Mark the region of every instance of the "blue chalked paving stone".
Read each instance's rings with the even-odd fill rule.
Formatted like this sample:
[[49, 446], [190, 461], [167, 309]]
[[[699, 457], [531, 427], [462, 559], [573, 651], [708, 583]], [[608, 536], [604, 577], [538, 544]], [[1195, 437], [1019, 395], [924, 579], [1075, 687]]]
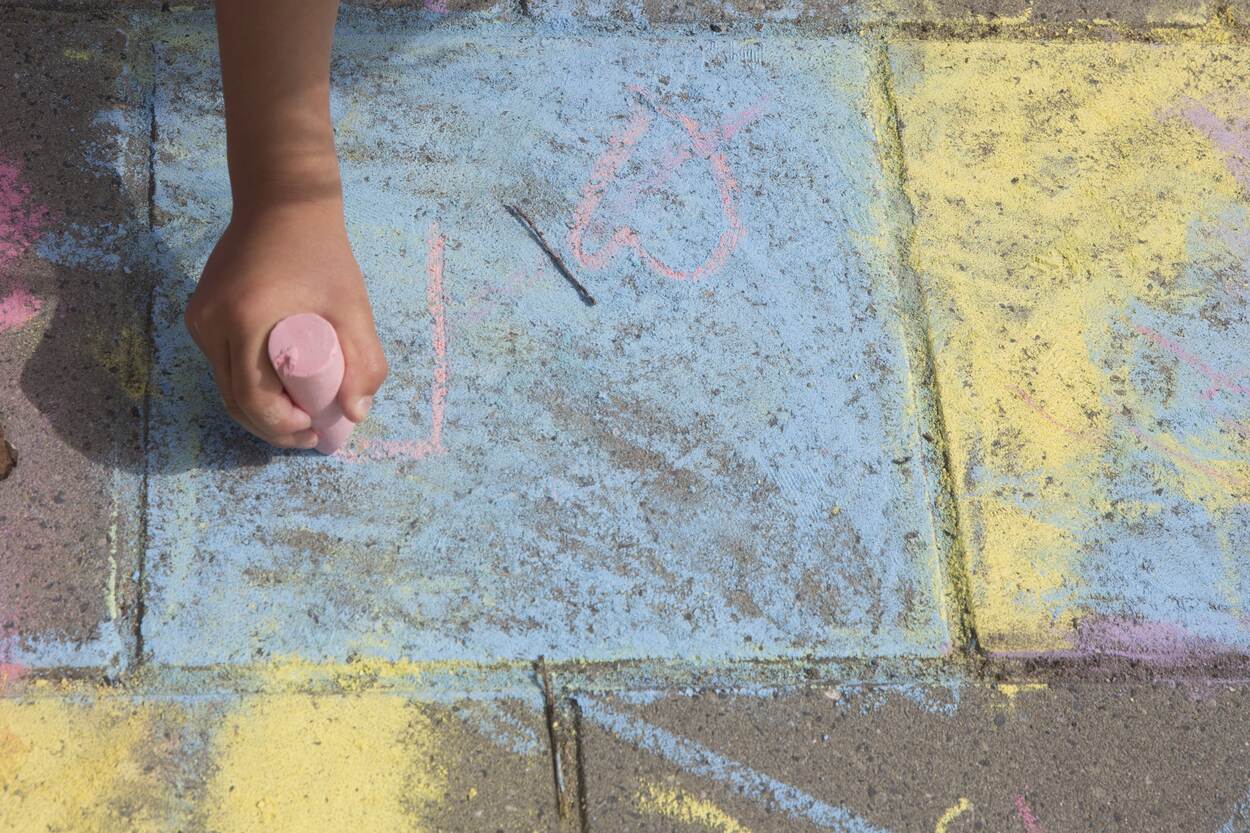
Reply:
[[[366, 18], [338, 36], [333, 104], [353, 242], [365, 273], [392, 372], [367, 421], [339, 456], [270, 452], [231, 424], [218, 403], [206, 365], [180, 326], [181, 309], [229, 212], [212, 30], [192, 29], [167, 41], [158, 58], [156, 213], [166, 271], [157, 302], [157, 362], [150, 443], [149, 587], [144, 643], [157, 661], [177, 664], [237, 663], [268, 655], [323, 659], [358, 655], [439, 660], [722, 658], [939, 653], [947, 646], [922, 430], [915, 422], [885, 196], [870, 119], [871, 55], [855, 40], [775, 40], [748, 46], [694, 37], [621, 37], [412, 30], [398, 17]], [[563, 276], [539, 245], [540, 237], [569, 272]]]

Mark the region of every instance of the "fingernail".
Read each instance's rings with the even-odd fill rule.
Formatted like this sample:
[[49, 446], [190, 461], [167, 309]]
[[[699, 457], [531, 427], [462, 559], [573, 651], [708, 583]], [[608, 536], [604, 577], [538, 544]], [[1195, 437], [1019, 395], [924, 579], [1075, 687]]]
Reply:
[[361, 415], [362, 419], [367, 415], [373, 400], [371, 396], [366, 396], [358, 400], [357, 405], [358, 411]]
[[300, 432], [296, 435], [299, 447], [306, 449], [315, 447], [319, 439], [318, 435], [312, 430]]

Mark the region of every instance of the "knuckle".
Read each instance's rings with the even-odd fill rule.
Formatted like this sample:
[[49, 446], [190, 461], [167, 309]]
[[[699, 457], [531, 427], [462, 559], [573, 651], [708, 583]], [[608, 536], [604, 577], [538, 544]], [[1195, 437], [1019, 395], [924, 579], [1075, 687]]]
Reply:
[[251, 417], [252, 421], [258, 425], [272, 430], [280, 428], [283, 421], [284, 412], [280, 406], [274, 403], [270, 397], [253, 393], [248, 393], [245, 398], [241, 397], [240, 402], [242, 409]]

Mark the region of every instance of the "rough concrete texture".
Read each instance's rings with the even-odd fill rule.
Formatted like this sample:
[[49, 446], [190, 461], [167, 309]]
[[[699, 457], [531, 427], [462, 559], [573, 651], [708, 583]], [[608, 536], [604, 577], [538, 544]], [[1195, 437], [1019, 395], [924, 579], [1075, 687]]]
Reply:
[[916, 211], [912, 258], [929, 298], [934, 351], [972, 579], [972, 601], [982, 642], [995, 651], [1114, 652], [1165, 660], [1180, 654], [1243, 651], [1249, 646], [1250, 553], [1250, 299], [1245, 194], [1250, 182], [1250, 107], [1240, 46], [1203, 48], [1138, 45], [942, 44], [900, 45], [891, 52], [910, 196]]
[[[163, 47], [158, 60], [157, 233], [170, 262], [157, 299], [157, 351], [150, 449], [149, 596], [144, 642], [158, 661], [176, 664], [236, 663], [267, 655], [470, 660], [777, 657], [807, 655], [933, 654], [947, 645], [931, 509], [932, 474], [914, 405], [895, 274], [900, 273], [872, 126], [873, 61], [861, 43], [778, 39], [760, 44], [748, 59], [710, 39], [579, 37], [405, 31], [341, 31], [334, 104], [354, 248], [368, 278], [393, 375], [346, 450], [331, 458], [270, 452], [227, 422], [201, 357], [177, 321], [229, 208], [211, 38], [197, 27]], [[517, 206], [594, 297], [593, 307], [565, 280], [507, 206]]]
[[84, 24], [67, 17], [8, 12], [0, 22], [0, 246], [0, 423], [20, 462], [0, 484], [0, 660], [12, 676], [28, 666], [117, 665], [126, 662], [134, 603], [132, 575], [136, 568], [142, 404], [146, 382], [146, 299], [137, 219], [146, 217], [146, 108], [135, 75], [145, 67], [144, 57], [129, 48], [127, 31], [105, 24]]
[[[811, 30], [902, 25], [912, 27], [992, 27], [998, 30], [1022, 29], [1075, 26], [1148, 31], [1156, 27], [1202, 27], [1215, 19], [1250, 24], [1250, 0], [730, 0], [724, 3], [713, 0], [343, 0], [344, 5], [380, 9], [420, 10], [432, 20], [445, 16], [518, 22], [528, 19], [617, 27], [692, 24], [723, 31], [765, 24], [795, 24]], [[0, 0], [0, 6], [77, 11], [124, 9], [178, 13], [212, 8], [210, 0], [175, 2], [168, 0]]]
[[9, 833], [44, 833], [48, 831], [156, 833], [224, 831], [282, 833], [342, 833], [346, 831], [550, 831], [556, 828], [557, 812], [544, 724], [533, 704], [510, 699], [469, 699], [440, 703], [366, 691], [327, 694], [198, 692], [195, 696], [150, 697], [77, 685], [71, 688], [38, 687], [17, 698], [0, 699], [0, 828]]
[[[617, 24], [661, 14], [529, 9], [548, 22], [414, 11], [346, 15], [335, 62], [333, 110], [344, 163], [350, 229], [372, 291], [394, 375], [345, 455], [270, 453], [227, 422], [179, 315], [228, 208], [210, 23], [203, 13], [68, 16], [5, 10], [0, 30], [0, 342], [0, 428], [20, 457], [0, 490], [0, 831], [722, 831], [1250, 831], [1249, 623], [1250, 553], [1246, 242], [1250, 112], [1237, 10], [1160, 3], [1079, 10], [1141, 20], [1066, 27], [1059, 5], [933, 3], [833, 38], [762, 26], [747, 39], [680, 25], [646, 33]], [[155, 359], [149, 359], [148, 306], [155, 285]], [[541, 248], [566, 264], [579, 293]], [[778, 6], [768, 20], [803, 19]]]
[[579, 697], [587, 830], [619, 833], [683, 831], [846, 831], [850, 833], [970, 833], [974, 831], [1185, 831], [1215, 833], [1246, 830], [1250, 820], [1250, 688], [1240, 684], [1192, 688], [1170, 683], [1096, 683], [984, 685], [953, 682], [945, 686], [836, 688], [750, 694], [646, 695]]

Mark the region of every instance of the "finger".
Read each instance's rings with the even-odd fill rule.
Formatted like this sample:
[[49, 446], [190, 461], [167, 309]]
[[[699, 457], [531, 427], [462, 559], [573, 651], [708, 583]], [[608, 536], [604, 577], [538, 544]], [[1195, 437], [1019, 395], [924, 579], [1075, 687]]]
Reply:
[[388, 374], [388, 365], [371, 315], [366, 309], [363, 313], [349, 318], [328, 319], [334, 325], [344, 357], [345, 371], [338, 398], [341, 408], [349, 419], [358, 423], [365, 419], [374, 395]]
[[224, 340], [220, 342], [207, 342], [200, 345], [202, 350], [210, 365], [214, 382], [216, 385], [225, 410], [230, 417], [251, 433], [257, 433], [238, 406], [232, 388], [232, 379], [229, 346]]
[[293, 404], [269, 362], [263, 338], [251, 338], [238, 346], [231, 344], [230, 356], [233, 395], [242, 413], [255, 429], [258, 436], [275, 445], [283, 447], [306, 447], [310, 436], [311, 420], [308, 414]]

